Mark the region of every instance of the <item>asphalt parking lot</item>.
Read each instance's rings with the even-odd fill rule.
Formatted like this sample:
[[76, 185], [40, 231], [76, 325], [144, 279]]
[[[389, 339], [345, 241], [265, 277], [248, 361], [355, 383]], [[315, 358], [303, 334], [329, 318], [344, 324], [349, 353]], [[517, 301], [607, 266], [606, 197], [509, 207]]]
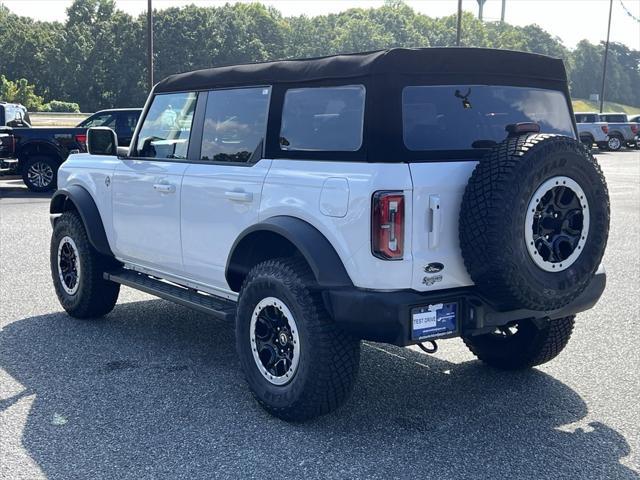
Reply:
[[48, 196], [30, 194], [17, 179], [0, 181], [0, 479], [73, 478], [395, 478], [640, 479], [640, 177], [640, 152], [598, 154], [609, 185], [612, 210], [612, 229], [605, 261], [609, 285], [596, 308], [580, 316], [571, 343], [557, 360], [529, 372], [503, 373], [481, 366], [458, 339], [441, 341], [439, 353], [430, 357], [418, 351], [370, 343], [364, 344], [358, 382], [351, 400], [336, 413], [305, 424], [288, 424], [267, 415], [252, 399], [235, 357], [232, 325], [125, 288], [116, 309], [101, 321], [77, 321], [62, 313], [51, 284], [48, 262], [49, 239]]

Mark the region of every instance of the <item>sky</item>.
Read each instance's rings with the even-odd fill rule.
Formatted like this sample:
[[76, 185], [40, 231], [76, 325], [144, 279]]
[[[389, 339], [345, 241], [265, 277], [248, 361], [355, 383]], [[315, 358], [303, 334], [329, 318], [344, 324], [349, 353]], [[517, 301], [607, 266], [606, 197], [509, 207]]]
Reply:
[[[544, 28], [553, 35], [560, 37], [565, 45], [572, 48], [581, 40], [585, 38], [595, 44], [606, 39], [609, 0], [506, 0], [506, 21], [512, 24], [522, 26], [534, 23]], [[259, 2], [277, 8], [286, 16], [305, 14], [311, 16], [341, 11], [354, 7], [368, 8], [381, 6], [384, 1], [362, 0], [266, 0]], [[640, 20], [640, 0], [613, 0], [611, 41], [620, 42], [640, 51], [640, 23], [625, 13], [623, 6]], [[38, 20], [53, 20], [64, 21], [66, 15], [65, 9], [72, 4], [72, 0], [0, 0], [6, 6], [14, 13], [31, 17]], [[457, 11], [457, 0], [405, 0], [415, 10], [433, 17], [447, 16]], [[154, 9], [158, 9], [193, 4], [201, 6], [222, 6], [226, 1], [210, 0], [153, 0]], [[115, 0], [118, 8], [134, 15], [145, 12], [147, 7], [147, 0]], [[500, 20], [501, 0], [486, 0], [484, 11], [485, 20]], [[477, 15], [478, 7], [476, 0], [463, 0], [463, 9], [470, 11]]]

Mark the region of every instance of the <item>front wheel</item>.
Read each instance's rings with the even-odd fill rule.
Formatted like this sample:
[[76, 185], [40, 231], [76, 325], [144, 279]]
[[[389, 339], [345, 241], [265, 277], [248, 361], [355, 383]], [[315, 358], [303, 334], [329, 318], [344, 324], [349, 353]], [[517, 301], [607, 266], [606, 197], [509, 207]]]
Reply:
[[276, 259], [263, 262], [250, 271], [241, 289], [236, 320], [236, 347], [246, 379], [255, 398], [269, 413], [288, 421], [303, 421], [331, 412], [345, 402], [351, 392], [357, 376], [360, 354], [360, 342], [343, 331], [330, 319], [319, 294], [311, 288], [314, 282], [308, 267], [303, 259]]
[[53, 158], [46, 156], [34, 156], [27, 159], [22, 170], [23, 181], [29, 190], [35, 192], [45, 192], [54, 189], [56, 185], [58, 164]]
[[575, 316], [571, 316], [549, 321], [545, 326], [536, 325], [532, 320], [521, 320], [497, 329], [491, 333], [463, 338], [464, 343], [478, 359], [490, 366], [506, 370], [514, 370], [530, 368], [547, 362], [553, 359], [565, 348], [573, 331]]
[[110, 312], [115, 306], [119, 293], [120, 285], [103, 279], [103, 272], [113, 265], [114, 260], [105, 257], [97, 252], [91, 245], [88, 239], [84, 225], [78, 215], [74, 212], [68, 211], [56, 220], [52, 236], [50, 250], [50, 262], [52, 278], [55, 290], [61, 305], [70, 316], [83, 319], [100, 317]]

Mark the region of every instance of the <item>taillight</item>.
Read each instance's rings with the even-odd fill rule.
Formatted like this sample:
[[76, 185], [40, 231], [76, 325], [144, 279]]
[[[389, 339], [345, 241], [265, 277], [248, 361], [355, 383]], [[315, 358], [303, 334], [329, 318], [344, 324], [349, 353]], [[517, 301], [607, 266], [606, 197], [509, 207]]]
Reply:
[[606, 134], [608, 134], [608, 126], [606, 125], [602, 125], [604, 126], [601, 126], [602, 131]]
[[87, 134], [76, 134], [75, 137], [75, 141], [80, 144], [85, 145], [87, 140]]
[[638, 125], [636, 124], [631, 124], [631, 130], [634, 135], [637, 134], [638, 130]]
[[404, 193], [395, 191], [380, 191], [373, 194], [372, 209], [372, 251], [373, 255], [379, 258], [387, 260], [399, 260], [403, 258], [404, 244], [404, 222], [405, 218], [404, 199]]

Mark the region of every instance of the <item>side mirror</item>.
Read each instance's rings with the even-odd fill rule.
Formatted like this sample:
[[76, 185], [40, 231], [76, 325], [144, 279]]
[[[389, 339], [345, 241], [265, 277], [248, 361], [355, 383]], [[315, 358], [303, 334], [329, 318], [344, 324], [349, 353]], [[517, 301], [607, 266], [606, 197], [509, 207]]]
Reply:
[[93, 127], [88, 129], [87, 136], [87, 149], [89, 154], [94, 155], [102, 155], [117, 156], [117, 149], [118, 145], [116, 133], [111, 129], [107, 127]]
[[129, 147], [126, 147], [121, 146], [117, 147], [117, 153], [118, 157], [128, 157], [129, 155]]

